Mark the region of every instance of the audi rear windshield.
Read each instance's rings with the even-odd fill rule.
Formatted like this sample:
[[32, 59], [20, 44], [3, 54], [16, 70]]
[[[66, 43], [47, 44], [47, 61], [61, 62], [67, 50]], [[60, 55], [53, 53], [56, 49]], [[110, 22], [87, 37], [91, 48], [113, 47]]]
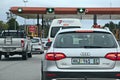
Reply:
[[117, 46], [116, 42], [112, 34], [105, 32], [68, 32], [70, 33], [66, 33], [58, 34], [58, 35], [55, 40], [54, 47], [57, 48], [116, 48]]
[[51, 28], [51, 35], [49, 35], [53, 38], [54, 38], [56, 34], [60, 29], [61, 28], [62, 29], [75, 28], [80, 28], [80, 26], [55, 26]]

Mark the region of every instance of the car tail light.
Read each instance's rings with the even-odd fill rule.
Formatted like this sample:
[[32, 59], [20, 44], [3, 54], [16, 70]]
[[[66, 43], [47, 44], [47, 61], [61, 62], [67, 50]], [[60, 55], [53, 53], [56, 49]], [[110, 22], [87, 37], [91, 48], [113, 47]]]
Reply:
[[119, 73], [115, 75], [118, 77], [120, 77], [120, 73]]
[[109, 53], [105, 55], [105, 58], [115, 61], [118, 60], [120, 60], [120, 52], [111, 52], [113, 53]]
[[49, 40], [48, 38], [48, 42], [51, 42], [50, 38]]
[[21, 39], [21, 46], [24, 47], [24, 43], [25, 44], [23, 39], [22, 41]]
[[93, 30], [76, 30], [76, 32], [93, 32]]
[[46, 56], [46, 60], [57, 61], [55, 60], [60, 60], [65, 58], [67, 57], [63, 54], [65, 53], [57, 52], [49, 52], [51, 53], [47, 53]]
[[120, 53], [118, 53], [117, 56], [117, 60], [120, 60]]
[[49, 73], [48, 72], [47, 77], [53, 77], [57, 76], [57, 75], [53, 73]]

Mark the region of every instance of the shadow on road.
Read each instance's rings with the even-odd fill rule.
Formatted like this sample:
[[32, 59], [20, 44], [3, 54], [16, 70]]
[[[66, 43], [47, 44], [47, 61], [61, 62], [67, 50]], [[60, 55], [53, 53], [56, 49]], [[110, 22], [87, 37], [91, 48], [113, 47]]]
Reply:
[[21, 57], [11, 57], [7, 58], [2, 58], [1, 62], [2, 61], [25, 61], [21, 59], [23, 58]]

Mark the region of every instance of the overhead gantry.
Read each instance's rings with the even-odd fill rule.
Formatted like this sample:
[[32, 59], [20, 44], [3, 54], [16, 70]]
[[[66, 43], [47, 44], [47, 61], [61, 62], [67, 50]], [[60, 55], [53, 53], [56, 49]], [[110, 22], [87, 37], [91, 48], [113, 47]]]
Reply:
[[43, 22], [44, 17], [45, 19], [54, 18], [73, 18], [86, 19], [88, 20], [89, 19], [93, 20], [93, 24], [96, 24], [97, 23], [97, 19], [107, 20], [108, 19], [116, 20], [120, 20], [120, 7], [104, 7], [106, 8], [102, 7], [93, 7], [95, 8], [91, 7], [93, 8], [87, 7], [89, 8], [80, 7], [74, 8], [76, 7], [23, 7], [17, 6], [19, 7], [11, 7], [9, 11], [12, 12], [12, 13], [27, 19], [33, 19], [31, 18], [37, 19], [37, 24], [39, 28], [39, 21], [40, 17], [42, 20], [42, 24]]

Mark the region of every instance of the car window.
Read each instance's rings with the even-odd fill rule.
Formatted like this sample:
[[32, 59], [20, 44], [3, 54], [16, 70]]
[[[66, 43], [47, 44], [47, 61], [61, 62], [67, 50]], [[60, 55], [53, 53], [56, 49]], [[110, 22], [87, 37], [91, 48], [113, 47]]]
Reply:
[[3, 37], [7, 36], [11, 36], [17, 38], [25, 38], [26, 35], [22, 32], [4, 32], [2, 36]]
[[117, 47], [117, 45], [112, 35], [108, 33], [103, 33], [99, 32], [101, 33], [95, 32], [97, 33], [93, 32], [95, 33], [67, 33], [59, 34], [56, 38], [54, 45], [54, 47], [59, 48], [113, 48]]
[[34, 43], [38, 43], [39, 41], [39, 39], [31, 39], [31, 42]]
[[66, 26], [62, 27], [62, 29], [74, 28], [80, 28], [80, 26]]
[[73, 28], [80, 28], [80, 26], [60, 26], [56, 27], [57, 26], [51, 28], [51, 35], [50, 36], [54, 38], [56, 34], [60, 29], [60, 28], [64, 29]]
[[52, 27], [51, 30], [51, 35], [50, 36], [54, 38], [57, 32], [59, 31], [60, 27]]

